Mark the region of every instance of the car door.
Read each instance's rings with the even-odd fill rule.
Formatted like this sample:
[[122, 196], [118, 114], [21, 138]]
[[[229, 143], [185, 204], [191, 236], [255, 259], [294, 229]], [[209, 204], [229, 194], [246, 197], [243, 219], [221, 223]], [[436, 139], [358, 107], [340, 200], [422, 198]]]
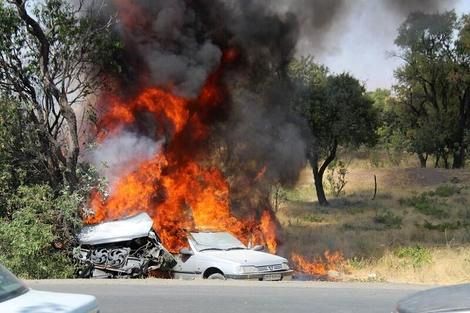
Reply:
[[181, 249], [180, 252], [176, 258], [177, 260], [177, 265], [173, 268], [174, 278], [192, 278], [201, 277], [204, 269], [202, 267], [201, 256], [192, 246], [188, 241], [188, 247]]

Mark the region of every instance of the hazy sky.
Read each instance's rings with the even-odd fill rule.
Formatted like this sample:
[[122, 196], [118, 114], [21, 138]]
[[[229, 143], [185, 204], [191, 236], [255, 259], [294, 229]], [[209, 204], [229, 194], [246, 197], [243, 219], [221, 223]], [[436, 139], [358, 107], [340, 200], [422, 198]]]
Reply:
[[[387, 51], [395, 51], [394, 40], [397, 34], [397, 29], [407, 15], [394, 14], [384, 7], [382, 2], [369, 0], [356, 0], [347, 13], [337, 21], [328, 32], [327, 41], [323, 43], [322, 52], [317, 51], [315, 44], [306, 41], [299, 43], [299, 54], [314, 54], [317, 61], [326, 65], [334, 72], [348, 71], [365, 83], [367, 88], [371, 90], [380, 87], [390, 88], [394, 81], [393, 72], [400, 63], [398, 59], [387, 56]], [[453, 3], [447, 4], [447, 8], [456, 10], [459, 15], [463, 13], [470, 13], [470, 0], [457, 0]]]

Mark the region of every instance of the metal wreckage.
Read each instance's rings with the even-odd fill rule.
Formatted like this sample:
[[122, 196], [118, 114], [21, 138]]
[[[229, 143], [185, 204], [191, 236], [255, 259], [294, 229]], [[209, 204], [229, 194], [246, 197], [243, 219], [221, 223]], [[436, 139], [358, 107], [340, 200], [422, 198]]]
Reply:
[[82, 278], [110, 278], [127, 277], [132, 278], [147, 276], [151, 271], [160, 270], [167, 271], [174, 267], [177, 263], [173, 255], [164, 248], [159, 237], [152, 228], [153, 221], [147, 213], [143, 213], [122, 220], [112, 221], [84, 227], [78, 236], [79, 245], [73, 251], [73, 256], [80, 266], [77, 272], [77, 277]]

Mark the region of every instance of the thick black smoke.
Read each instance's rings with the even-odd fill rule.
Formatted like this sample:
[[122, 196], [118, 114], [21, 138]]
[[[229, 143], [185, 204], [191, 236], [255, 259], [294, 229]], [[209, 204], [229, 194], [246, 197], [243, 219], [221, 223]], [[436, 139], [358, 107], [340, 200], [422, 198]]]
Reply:
[[455, 0], [386, 0], [386, 6], [394, 11], [394, 12], [404, 16], [406, 16], [411, 13], [417, 11], [429, 12], [433, 13], [439, 11], [448, 7], [456, 2]]
[[[215, 71], [222, 69], [223, 74], [219, 79], [226, 90], [223, 113], [214, 115], [211, 119], [212, 135], [206, 142], [209, 152], [202, 162], [216, 163], [226, 175], [231, 186], [233, 209], [240, 214], [252, 210], [260, 214], [268, 205], [269, 186], [276, 182], [291, 184], [295, 182], [300, 171], [305, 165], [306, 145], [302, 120], [291, 109], [291, 88], [286, 75], [287, 67], [294, 56], [300, 33], [300, 21], [293, 10], [280, 10], [271, 1], [251, 0], [115, 0], [108, 2], [108, 16], [117, 15], [118, 19], [115, 33], [123, 45], [123, 53], [115, 59], [123, 71], [115, 78], [119, 83], [121, 96], [131, 96], [147, 85], [160, 87], [191, 100], [197, 99], [202, 87]], [[106, 151], [118, 151], [120, 147], [111, 147], [115, 143], [123, 142], [142, 143], [148, 142], [156, 121], [143, 118], [136, 122], [140, 125], [122, 133], [132, 140], [116, 138], [107, 141]], [[234, 60], [225, 65], [224, 54], [231, 50], [235, 55]], [[150, 138], [156, 143], [162, 138]]]

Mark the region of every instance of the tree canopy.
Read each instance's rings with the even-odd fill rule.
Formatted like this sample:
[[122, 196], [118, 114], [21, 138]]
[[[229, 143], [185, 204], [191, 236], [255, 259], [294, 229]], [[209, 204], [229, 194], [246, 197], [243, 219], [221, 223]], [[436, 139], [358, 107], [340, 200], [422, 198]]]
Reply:
[[330, 74], [325, 67], [315, 64], [311, 58], [303, 58], [293, 63], [291, 67], [291, 77], [299, 86], [299, 92], [296, 106], [307, 120], [311, 133], [308, 156], [313, 172], [318, 200], [321, 205], [328, 205], [323, 186], [323, 175], [330, 164], [336, 159], [338, 146], [356, 148], [364, 144], [373, 145], [376, 141], [376, 131], [378, 118], [377, 111], [373, 106], [373, 101], [367, 96], [365, 88], [357, 79], [346, 73], [336, 75]]

